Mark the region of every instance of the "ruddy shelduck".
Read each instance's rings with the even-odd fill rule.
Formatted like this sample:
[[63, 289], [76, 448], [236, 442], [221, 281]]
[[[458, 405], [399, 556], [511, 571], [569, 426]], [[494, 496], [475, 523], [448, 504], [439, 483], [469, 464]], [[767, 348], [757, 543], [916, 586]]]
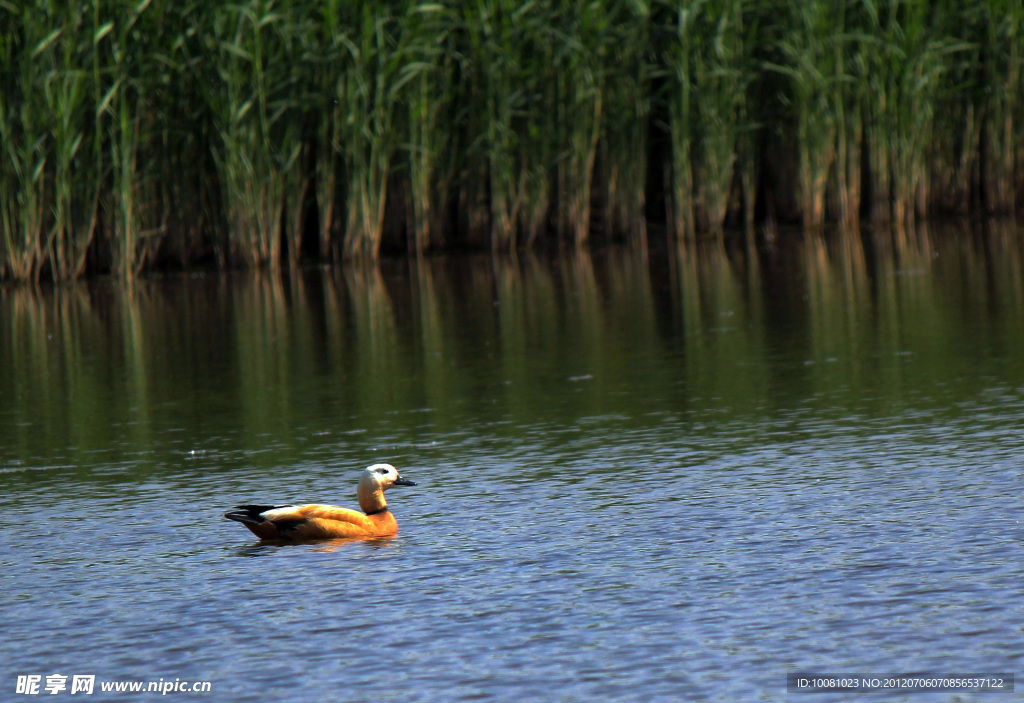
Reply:
[[241, 523], [263, 541], [300, 541], [337, 538], [387, 536], [396, 534], [398, 530], [397, 522], [387, 506], [384, 491], [393, 486], [412, 486], [417, 484], [402, 477], [394, 466], [384, 463], [369, 466], [364, 471], [358, 484], [357, 493], [359, 505], [363, 512], [337, 506], [317, 504], [293, 505], [239, 505], [223, 517]]

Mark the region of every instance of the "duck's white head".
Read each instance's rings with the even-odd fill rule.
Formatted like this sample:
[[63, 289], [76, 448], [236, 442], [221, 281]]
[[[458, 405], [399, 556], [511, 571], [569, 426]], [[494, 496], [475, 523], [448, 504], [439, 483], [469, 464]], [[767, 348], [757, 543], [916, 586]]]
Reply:
[[380, 463], [369, 466], [364, 470], [359, 483], [357, 493], [360, 506], [366, 514], [370, 514], [383, 511], [387, 505], [384, 495], [384, 491], [393, 486], [400, 485], [412, 486], [416, 483], [402, 477], [394, 466], [386, 463]]
[[400, 476], [398, 470], [392, 465], [385, 463], [380, 463], [369, 466], [364, 471], [360, 483], [367, 483], [384, 491], [394, 485], [416, 485], [415, 483]]

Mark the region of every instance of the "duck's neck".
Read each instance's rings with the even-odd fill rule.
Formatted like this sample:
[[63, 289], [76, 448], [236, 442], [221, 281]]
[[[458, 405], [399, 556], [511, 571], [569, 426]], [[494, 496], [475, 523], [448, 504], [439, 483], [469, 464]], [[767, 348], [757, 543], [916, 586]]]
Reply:
[[365, 486], [361, 484], [358, 489], [358, 501], [361, 509], [368, 515], [381, 512], [387, 509], [387, 505], [383, 490], [378, 486]]

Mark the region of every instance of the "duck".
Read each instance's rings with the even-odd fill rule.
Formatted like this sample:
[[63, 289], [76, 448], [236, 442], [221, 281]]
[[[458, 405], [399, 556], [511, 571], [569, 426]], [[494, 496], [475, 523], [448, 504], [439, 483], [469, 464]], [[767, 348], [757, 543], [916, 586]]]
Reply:
[[241, 523], [263, 541], [303, 541], [358, 537], [382, 537], [398, 534], [398, 525], [387, 504], [384, 492], [393, 486], [416, 486], [414, 482], [403, 477], [395, 467], [386, 463], [378, 463], [367, 467], [362, 473], [357, 490], [358, 501], [362, 512], [338, 506], [320, 504], [258, 505], [254, 504], [240, 505], [223, 515], [227, 519]]

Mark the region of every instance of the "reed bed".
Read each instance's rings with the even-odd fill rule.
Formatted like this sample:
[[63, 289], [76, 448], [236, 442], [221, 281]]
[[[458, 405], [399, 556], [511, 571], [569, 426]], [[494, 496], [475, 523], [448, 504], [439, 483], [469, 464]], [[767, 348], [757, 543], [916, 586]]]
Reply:
[[1024, 201], [1023, 6], [1010, 0], [943, 1], [905, 0], [581, 0], [402, 2], [240, 0], [232, 4], [138, 0], [0, 2], [0, 279], [67, 280], [89, 273], [113, 273], [127, 280], [152, 267], [217, 266], [282, 267], [304, 259], [375, 259], [385, 251], [417, 254], [462, 246], [505, 251], [538, 245], [581, 247], [593, 238], [646, 240], [648, 222], [678, 238], [722, 237], [728, 227], [788, 220], [813, 228], [868, 219], [900, 226], [940, 213], [1011, 213]]

